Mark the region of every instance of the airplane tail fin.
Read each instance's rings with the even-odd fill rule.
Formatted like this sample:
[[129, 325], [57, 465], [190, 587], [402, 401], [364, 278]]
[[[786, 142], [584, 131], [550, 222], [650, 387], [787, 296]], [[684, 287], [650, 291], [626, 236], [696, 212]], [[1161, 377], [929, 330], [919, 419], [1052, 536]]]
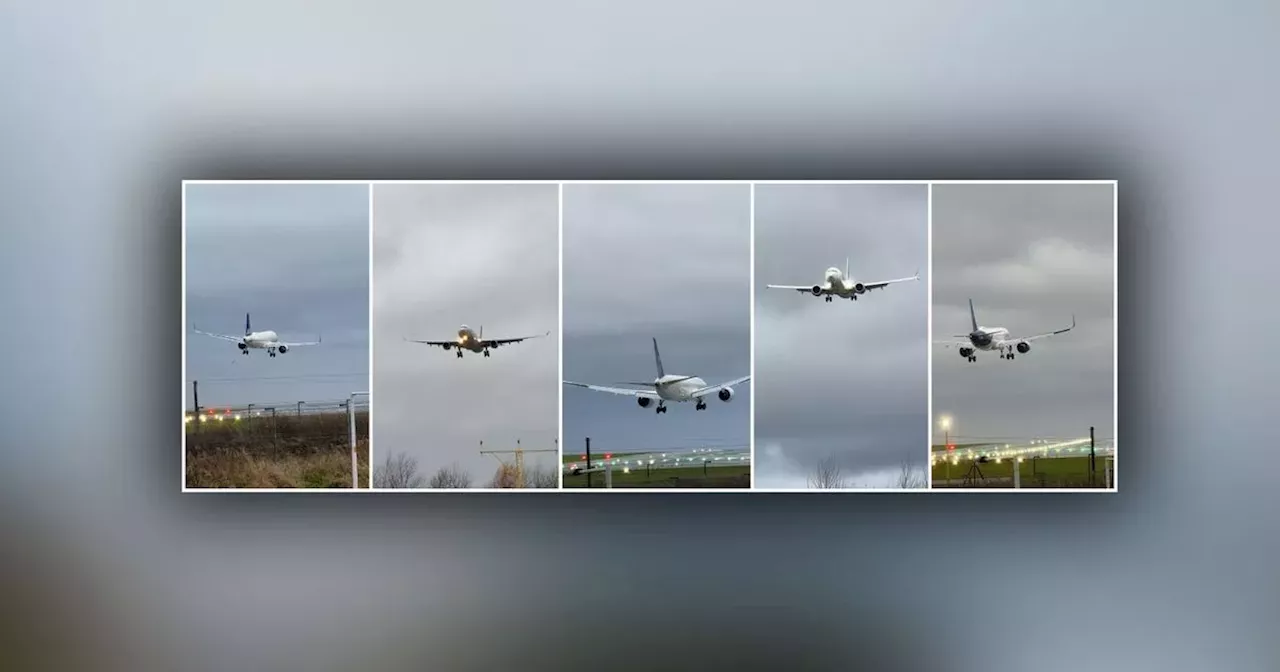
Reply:
[[658, 345], [655, 336], [653, 339], [655, 362], [659, 379], [665, 375], [663, 366], [659, 351]]
[[974, 310], [972, 299], [969, 299], [969, 304], [971, 316], [972, 329], [976, 332], [978, 329], [978, 324], [976, 318], [976, 314]]
[[847, 256], [846, 263], [844, 273], [844, 278], [847, 280], [849, 277], [850, 260]]
[[245, 336], [251, 335], [250, 318], [250, 314], [246, 312], [245, 332]]
[[479, 330], [477, 335], [479, 340], [483, 341], [483, 325], [479, 325]]

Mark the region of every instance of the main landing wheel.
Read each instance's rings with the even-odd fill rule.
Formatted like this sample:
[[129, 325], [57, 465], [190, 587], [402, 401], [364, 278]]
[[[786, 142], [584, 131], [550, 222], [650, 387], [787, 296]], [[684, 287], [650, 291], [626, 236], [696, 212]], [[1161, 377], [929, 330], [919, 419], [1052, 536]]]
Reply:
[[456, 354], [456, 357], [459, 358], [463, 358], [463, 354], [460, 349]]
[[704, 403], [700, 403], [695, 406], [695, 410], [700, 411], [705, 410], [706, 408], [706, 404]]
[[485, 350], [483, 354], [484, 357], [490, 357], [490, 352], [487, 350]]
[[825, 302], [832, 302], [833, 300], [833, 298], [829, 296], [828, 296], [826, 297], [825, 298]]

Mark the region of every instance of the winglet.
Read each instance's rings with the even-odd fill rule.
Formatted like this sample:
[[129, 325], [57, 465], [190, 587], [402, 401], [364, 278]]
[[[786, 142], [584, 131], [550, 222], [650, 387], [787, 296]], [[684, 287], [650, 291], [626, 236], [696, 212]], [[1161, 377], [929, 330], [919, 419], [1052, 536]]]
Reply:
[[914, 277], [917, 281], [920, 277], [919, 270], [918, 268], [917, 271], [915, 273]]

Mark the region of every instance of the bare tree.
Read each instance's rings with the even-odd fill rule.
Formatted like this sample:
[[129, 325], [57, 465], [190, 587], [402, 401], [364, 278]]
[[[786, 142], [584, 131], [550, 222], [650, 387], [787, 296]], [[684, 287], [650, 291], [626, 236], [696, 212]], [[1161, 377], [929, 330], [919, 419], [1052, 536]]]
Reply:
[[526, 471], [525, 482], [526, 487], [531, 488], [554, 489], [559, 487], [559, 474], [557, 469], [543, 466], [538, 466]]
[[488, 487], [497, 489], [500, 488], [516, 488], [516, 472], [515, 467], [504, 463], [499, 465]]
[[839, 464], [832, 458], [826, 458], [819, 462], [813, 474], [808, 477], [808, 487], [812, 489], [838, 489], [846, 487], [846, 482]]
[[385, 461], [374, 470], [373, 484], [375, 488], [392, 488], [399, 489], [418, 488], [422, 487], [424, 479], [417, 471], [417, 460], [403, 452], [395, 455], [388, 455]]
[[440, 468], [430, 480], [429, 487], [440, 489], [465, 489], [470, 487], [472, 483], [471, 476], [464, 471], [456, 464], [452, 464], [448, 466]]
[[917, 465], [913, 465], [909, 462], [903, 461], [897, 480], [897, 487], [904, 489], [918, 489], [925, 488], [928, 482], [923, 470]]

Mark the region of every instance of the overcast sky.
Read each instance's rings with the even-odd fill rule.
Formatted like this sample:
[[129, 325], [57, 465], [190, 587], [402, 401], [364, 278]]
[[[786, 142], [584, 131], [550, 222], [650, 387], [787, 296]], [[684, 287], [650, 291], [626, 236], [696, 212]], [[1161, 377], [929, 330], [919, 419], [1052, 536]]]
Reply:
[[[374, 460], [378, 464], [389, 454], [404, 452], [417, 458], [422, 475], [428, 478], [440, 468], [455, 462], [471, 474], [474, 487], [486, 487], [498, 466], [496, 457], [478, 454], [481, 441], [492, 450], [514, 449], [517, 438], [525, 449], [556, 449], [559, 386], [558, 373], [558, 196], [557, 185], [376, 185], [374, 195], [374, 271], [375, 369]], [[544, 337], [493, 349], [489, 358], [468, 351], [458, 360], [454, 351], [402, 340], [452, 340], [463, 323], [484, 333], [485, 338], [510, 338], [552, 333]], [[557, 465], [556, 454], [528, 454], [525, 465]]]
[[[369, 254], [368, 189], [367, 185], [206, 184], [186, 186], [187, 381], [198, 380], [202, 407], [285, 404], [345, 399], [350, 392], [369, 389]], [[189, 327], [232, 336], [243, 336], [246, 313], [251, 313], [253, 331], [274, 330], [283, 341], [313, 341], [322, 336], [323, 345], [297, 348], [271, 359], [262, 349], [243, 357], [234, 344], [196, 333]], [[188, 384], [185, 407], [192, 407], [192, 392]]]
[[[923, 185], [756, 185], [756, 487], [803, 488], [818, 462], [829, 458], [840, 464], [850, 487], [894, 487], [904, 462], [922, 467], [927, 459], [927, 286], [927, 187]], [[845, 268], [847, 257], [851, 276], [865, 282], [911, 277], [919, 270], [921, 281], [899, 283], [865, 293], [857, 302], [835, 298], [830, 304], [807, 293], [765, 288], [766, 284], [805, 285], [820, 284], [828, 267]]]
[[[1109, 185], [937, 185], [933, 192], [934, 340], [946, 340], [972, 330], [967, 301], [972, 297], [979, 325], [1006, 327], [1014, 337], [1040, 334], [1069, 326], [1074, 312], [1078, 326], [1073, 331], [1034, 342], [1030, 352], [1005, 362], [995, 353], [979, 352], [977, 363], [966, 363], [955, 348], [933, 347], [934, 420], [949, 413], [953, 418], [952, 440], [996, 441], [1042, 437], [1086, 437], [1092, 424], [1100, 438], [1113, 436], [1114, 278], [1113, 186]], [[934, 422], [934, 441], [940, 445], [945, 438]]]
[[[565, 185], [563, 209], [563, 314], [565, 335], [563, 365], [565, 380], [607, 385], [628, 381], [650, 381], [657, 377], [651, 338], [657, 337], [666, 374], [697, 375], [713, 385], [750, 374], [750, 193], [748, 185]], [[640, 408], [634, 399], [567, 386], [563, 393], [565, 446], [570, 454], [581, 452], [585, 437], [591, 437], [593, 452], [678, 448], [701, 445], [748, 445], [750, 428], [750, 383], [735, 387], [735, 397], [728, 403], [710, 397], [706, 411], [695, 411], [693, 403], [670, 403], [666, 414]]]

